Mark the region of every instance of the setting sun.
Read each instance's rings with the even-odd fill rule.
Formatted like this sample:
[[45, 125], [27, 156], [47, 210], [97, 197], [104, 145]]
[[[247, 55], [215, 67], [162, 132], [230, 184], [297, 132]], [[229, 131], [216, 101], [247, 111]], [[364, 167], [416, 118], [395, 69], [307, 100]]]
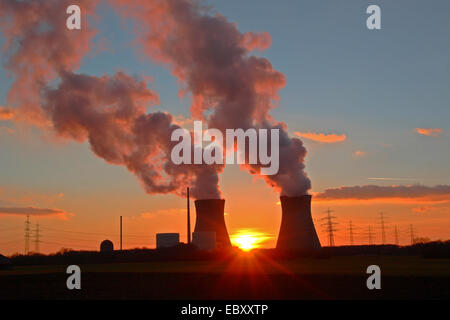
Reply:
[[238, 245], [238, 247], [245, 251], [248, 251], [254, 248], [255, 248], [255, 244], [257, 241], [257, 240], [254, 236], [250, 235], [240, 235], [240, 236], [234, 239], [234, 243]]
[[252, 231], [254, 230], [243, 229], [235, 234], [231, 235], [231, 239], [232, 243], [244, 251], [249, 251], [256, 248], [260, 247], [261, 243], [265, 241], [271, 237], [261, 232]]

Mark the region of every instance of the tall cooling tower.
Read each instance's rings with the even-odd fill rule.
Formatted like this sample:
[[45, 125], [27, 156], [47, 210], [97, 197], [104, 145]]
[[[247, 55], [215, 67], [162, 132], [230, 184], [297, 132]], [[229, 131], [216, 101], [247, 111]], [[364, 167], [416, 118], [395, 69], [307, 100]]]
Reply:
[[280, 197], [282, 209], [282, 220], [279, 234], [277, 242], [277, 249], [286, 250], [292, 250], [309, 251], [321, 248], [320, 242], [317, 235], [312, 219], [311, 212], [311, 195], [303, 195], [305, 196], [293, 197], [282, 196]]
[[[221, 199], [208, 199], [204, 200], [195, 200], [196, 214], [196, 222], [195, 226], [194, 233], [199, 232], [215, 232], [216, 236], [216, 247], [219, 248], [227, 247], [231, 247], [231, 244], [228, 233], [226, 228], [224, 216], [224, 210], [225, 200]], [[195, 244], [195, 241], [192, 242]]]

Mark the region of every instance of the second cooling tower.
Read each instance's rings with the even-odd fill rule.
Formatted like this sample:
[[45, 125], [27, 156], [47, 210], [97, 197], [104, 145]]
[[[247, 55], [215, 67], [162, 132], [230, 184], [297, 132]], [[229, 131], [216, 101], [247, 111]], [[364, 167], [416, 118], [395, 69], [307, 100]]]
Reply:
[[[216, 247], [218, 248], [231, 247], [231, 244], [228, 233], [226, 228], [224, 216], [224, 210], [225, 200], [221, 199], [208, 199], [204, 200], [195, 200], [196, 214], [196, 222], [194, 231], [194, 235], [197, 232], [215, 232], [216, 242]], [[194, 236], [193, 241], [194, 246], [196, 237]]]
[[303, 195], [305, 196], [293, 197], [282, 196], [280, 197], [282, 209], [282, 220], [277, 243], [277, 249], [295, 251], [309, 251], [321, 248], [320, 242], [315, 229], [311, 214], [311, 195]]

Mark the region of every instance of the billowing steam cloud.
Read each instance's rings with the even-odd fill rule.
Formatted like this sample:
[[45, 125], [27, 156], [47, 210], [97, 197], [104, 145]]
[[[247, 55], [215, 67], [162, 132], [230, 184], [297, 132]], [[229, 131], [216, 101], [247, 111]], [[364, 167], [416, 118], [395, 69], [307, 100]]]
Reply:
[[[197, 118], [205, 118], [207, 113], [212, 111], [207, 118], [209, 126], [220, 130], [241, 128], [245, 130], [249, 128], [280, 128], [280, 168], [278, 174], [271, 176], [265, 176], [266, 181], [280, 191], [282, 195], [296, 196], [306, 194], [310, 187], [310, 182], [304, 171], [304, 159], [306, 152], [300, 139], [289, 137], [284, 124], [275, 122], [268, 113], [276, 106], [279, 91], [285, 84], [285, 78], [283, 74], [275, 70], [267, 59], [250, 55], [250, 50], [267, 48], [272, 41], [267, 33], [258, 34], [252, 33], [241, 34], [235, 25], [222, 16], [211, 12], [194, 1], [186, 0], [114, 0], [123, 15], [131, 17], [138, 23], [137, 30], [140, 34], [140, 40], [145, 53], [155, 61], [168, 65], [183, 86], [181, 94], [189, 93], [192, 95], [191, 114]], [[252, 174], [259, 174], [259, 166], [246, 166]]]
[[124, 165], [140, 179], [148, 193], [169, 193], [184, 194], [185, 186], [192, 185], [192, 195], [197, 198], [219, 198], [218, 177], [217, 171], [221, 171], [222, 166], [194, 165], [174, 165], [170, 159], [170, 154], [175, 142], [171, 142], [172, 131], [181, 127], [174, 124], [170, 115], [160, 112], [146, 114], [144, 104], [158, 102], [158, 96], [148, 89], [145, 83], [137, 80], [123, 73], [119, 72], [112, 77], [104, 76], [100, 78], [91, 76], [68, 73], [61, 74], [61, 82], [56, 89], [48, 89], [45, 94], [46, 99], [44, 108], [51, 117], [54, 128], [59, 135], [81, 141], [88, 140], [94, 153], [108, 162], [117, 165]]
[[[0, 5], [0, 27], [6, 38], [6, 47], [9, 57], [6, 67], [16, 78], [8, 96], [8, 105], [17, 106], [19, 119], [53, 129], [60, 136], [82, 142], [88, 140], [94, 153], [109, 163], [120, 165], [124, 165], [140, 179], [148, 193], [169, 193], [184, 194], [186, 186], [191, 186], [193, 198], [219, 198], [218, 173], [222, 170], [223, 166], [191, 165], [174, 165], [170, 160], [171, 141], [170, 136], [172, 131], [179, 127], [173, 124], [171, 115], [163, 113], [146, 114], [145, 109], [146, 105], [158, 102], [157, 94], [149, 90], [144, 82], [135, 79], [123, 73], [117, 73], [113, 76], [96, 77], [84, 75], [74, 74], [83, 56], [89, 51], [90, 42], [95, 32], [86, 25], [81, 31], [68, 31], [65, 27], [65, 10], [71, 1], [60, 0], [36, 1], [1, 0]], [[83, 14], [87, 15], [94, 12], [97, 0], [83, 0], [77, 2], [83, 9]], [[57, 78], [61, 81], [56, 88], [50, 86], [49, 82]]]
[[[193, 196], [197, 198], [219, 198], [218, 177], [224, 166], [194, 165], [173, 165], [169, 157], [171, 148], [170, 135], [177, 126], [173, 124], [172, 117], [165, 113], [146, 114], [145, 106], [157, 102], [157, 94], [149, 90], [144, 83], [123, 73], [100, 77], [75, 74], [83, 56], [89, 51], [95, 31], [85, 24], [81, 31], [70, 31], [65, 28], [65, 9], [71, 2], [64, 0], [1, 0], [0, 5], [0, 27], [6, 37], [7, 69], [16, 77], [6, 102], [19, 110], [14, 118], [50, 128], [61, 136], [79, 141], [88, 140], [94, 153], [111, 164], [124, 165], [141, 180], [147, 192], [183, 194], [186, 186], [191, 185]], [[278, 174], [264, 177], [268, 183], [285, 195], [293, 196], [306, 194], [310, 187], [310, 182], [304, 171], [304, 159], [306, 152], [300, 139], [288, 137], [285, 124], [275, 122], [268, 112], [277, 105], [279, 91], [285, 84], [285, 76], [274, 69], [267, 59], [250, 55], [252, 49], [264, 50], [270, 46], [271, 40], [267, 33], [241, 33], [235, 25], [219, 14], [214, 14], [191, 0], [112, 0], [125, 16], [136, 18], [144, 50], [153, 60], [169, 66], [182, 85], [181, 93], [192, 95], [191, 114], [197, 118], [206, 118], [209, 126], [220, 129], [269, 129], [276, 128], [280, 130], [280, 164]], [[97, 0], [78, 0], [84, 16], [94, 14]], [[251, 174], [259, 174], [259, 165], [247, 165]], [[49, 85], [56, 79], [61, 80], [56, 88]]]
[[[50, 124], [40, 105], [40, 91], [44, 86], [57, 77], [59, 72], [78, 68], [82, 58], [90, 49], [90, 41], [95, 34], [94, 30], [87, 26], [80, 31], [72, 32], [65, 28], [66, 18], [65, 11], [71, 1], [59, 0], [50, 0], [40, 1], [26, 0], [22, 1], [14, 0], [0, 0], [0, 28], [6, 40], [3, 49], [2, 56], [5, 55], [9, 58], [5, 66], [8, 71], [15, 76], [15, 80], [7, 95], [8, 106], [14, 106], [20, 111], [16, 113], [16, 118], [42, 127], [51, 125]], [[97, 0], [78, 0], [78, 4], [83, 7], [83, 12], [87, 15], [93, 14]]]

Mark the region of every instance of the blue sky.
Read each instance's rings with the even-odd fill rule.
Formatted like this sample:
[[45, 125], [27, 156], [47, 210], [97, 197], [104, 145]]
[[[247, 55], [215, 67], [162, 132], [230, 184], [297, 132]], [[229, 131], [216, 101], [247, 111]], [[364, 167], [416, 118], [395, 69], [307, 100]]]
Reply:
[[[329, 180], [331, 170], [338, 181], [348, 177], [347, 183], [364, 183], [363, 179], [372, 176], [391, 176], [432, 179], [437, 183], [448, 182], [450, 150], [448, 139], [450, 112], [450, 43], [447, 39], [450, 29], [450, 22], [447, 17], [450, 7], [448, 1], [434, 1], [432, 6], [423, 1], [282, 1], [278, 2], [249, 0], [244, 2], [234, 1], [207, 1], [219, 12], [238, 24], [241, 31], [268, 31], [273, 37], [273, 46], [263, 53], [287, 78], [287, 84], [282, 93], [279, 108], [273, 112], [275, 118], [286, 122], [291, 132], [304, 131], [345, 134], [349, 137], [345, 143], [331, 146], [309, 143], [308, 171], [316, 178], [315, 187], [322, 188], [339, 183]], [[103, 3], [99, 14], [97, 43], [102, 40], [109, 49], [86, 57], [80, 72], [97, 75], [109, 73], [122, 69], [133, 74], [150, 76], [154, 78], [153, 88], [159, 92], [161, 99], [161, 109], [188, 116], [189, 100], [179, 100], [177, 82], [165, 68], [152, 64], [131, 47], [134, 38], [132, 22], [124, 23], [110, 7]], [[369, 4], [379, 4], [382, 10], [382, 31], [369, 31], [365, 26], [365, 10]], [[438, 140], [419, 136], [412, 131], [418, 127], [444, 129], [444, 137]], [[4, 103], [11, 80], [7, 78], [4, 69], [0, 69], [0, 103]], [[362, 150], [372, 156], [349, 166], [344, 163], [353, 162], [351, 155], [354, 150]], [[87, 151], [83, 157], [76, 151], [76, 164], [92, 156]], [[41, 157], [52, 156], [51, 150], [46, 150]], [[7, 148], [8, 141], [2, 140], [2, 148]], [[71, 143], [68, 149], [79, 148]], [[21, 151], [9, 150], [13, 154]]]

